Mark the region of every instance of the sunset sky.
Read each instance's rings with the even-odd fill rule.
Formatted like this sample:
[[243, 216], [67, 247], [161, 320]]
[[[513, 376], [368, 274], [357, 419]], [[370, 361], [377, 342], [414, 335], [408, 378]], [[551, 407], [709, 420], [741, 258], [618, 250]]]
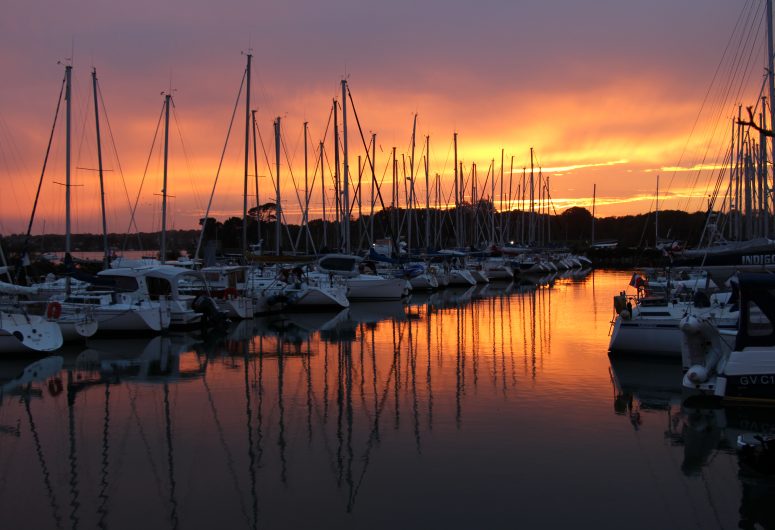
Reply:
[[[554, 205], [558, 212], [573, 205], [591, 208], [593, 185], [597, 184], [597, 216], [651, 211], [657, 178], [660, 174], [660, 208], [703, 209], [717, 175], [712, 169], [723, 157], [737, 105], [755, 105], [763, 79], [766, 53], [764, 0], [653, 0], [649, 2], [502, 0], [434, 0], [378, 2], [363, 0], [209, 1], [57, 2], [29, 0], [6, 3], [0, 25], [3, 82], [0, 91], [0, 184], [3, 188], [0, 230], [6, 234], [26, 229], [53, 119], [66, 60], [73, 63], [73, 228], [75, 232], [98, 231], [99, 197], [90, 72], [96, 66], [116, 152], [106, 122], [102, 126], [110, 232], [122, 232], [128, 229], [129, 203], [134, 203], [148, 161], [137, 217], [140, 230], [156, 230], [160, 227], [161, 149], [150, 149], [166, 90], [173, 89], [176, 110], [170, 135], [170, 227], [193, 228], [205, 210], [245, 65], [244, 51], [254, 52], [253, 97], [265, 150], [274, 164], [272, 121], [280, 115], [290, 165], [283, 159], [283, 198], [289, 222], [300, 219], [294, 188], [303, 188], [302, 122], [308, 121], [313, 150], [320, 140], [343, 76], [347, 77], [365, 135], [377, 134], [377, 177], [388, 194], [391, 176], [387, 163], [392, 146], [408, 154], [414, 113], [418, 114], [418, 144], [430, 135], [430, 172], [440, 174], [447, 195], [452, 179], [452, 134], [459, 133], [459, 156], [467, 170], [476, 162], [481, 184], [493, 158], [499, 175], [501, 150], [505, 150], [506, 180], [512, 155], [516, 188], [532, 147], [545, 176], [549, 174]], [[64, 231], [64, 120], [61, 114], [51, 153], [34, 232]], [[210, 216], [241, 215], [244, 108], [239, 106]], [[348, 116], [351, 173], [357, 178], [357, 157], [363, 149], [351, 110]], [[259, 144], [259, 186], [262, 200], [274, 197], [263, 149]], [[310, 217], [320, 217], [320, 194], [317, 176]], [[326, 155], [333, 164], [333, 145], [329, 131]], [[418, 195], [424, 200], [424, 174], [420, 172]], [[317, 153], [310, 151], [310, 182]]]

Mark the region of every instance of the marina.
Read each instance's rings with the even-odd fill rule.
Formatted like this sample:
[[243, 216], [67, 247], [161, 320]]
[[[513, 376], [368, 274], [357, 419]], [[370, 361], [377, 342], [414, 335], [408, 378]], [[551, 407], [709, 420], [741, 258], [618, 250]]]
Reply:
[[8, 80], [0, 101], [0, 529], [43, 529], [536, 529], [775, 528], [775, 11], [772, 0], [623, 3], [599, 2], [399, 3], [190, 1], [103, 5], [87, 0], [81, 6], [9, 4], [0, 38]]
[[535, 528], [593, 527], [610, 528], [736, 527], [740, 521], [772, 522], [771, 481], [751, 478], [740, 470], [734, 439], [740, 433], [765, 432], [775, 425], [773, 409], [734, 407], [695, 409], [683, 404], [680, 362], [610, 358], [606, 355], [611, 312], [610, 293], [629, 280], [629, 272], [596, 270], [578, 276], [556, 274], [541, 284], [497, 283], [413, 296], [404, 302], [356, 303], [341, 312], [296, 313], [245, 320], [223, 334], [171, 333], [145, 339], [90, 339], [34, 363], [28, 358], [4, 358], [0, 421], [1, 507], [6, 527], [65, 528], [213, 528], [306, 528], [313, 513], [316, 527], [502, 527], [504, 520]]

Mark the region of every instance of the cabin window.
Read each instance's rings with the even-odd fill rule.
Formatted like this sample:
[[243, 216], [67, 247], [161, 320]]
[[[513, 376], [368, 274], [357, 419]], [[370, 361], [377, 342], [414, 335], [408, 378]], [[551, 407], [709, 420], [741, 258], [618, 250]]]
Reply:
[[767, 336], [773, 333], [773, 328], [772, 324], [766, 315], [754, 301], [749, 301], [748, 308], [748, 315], [747, 334], [750, 336]]
[[320, 261], [320, 265], [324, 268], [328, 270], [335, 271], [340, 271], [349, 272], [353, 270], [354, 259], [349, 258], [337, 258], [331, 257]]
[[172, 291], [169, 281], [165, 279], [153, 277], [147, 277], [146, 282], [151, 300], [158, 300], [160, 296], [169, 296]]
[[135, 292], [139, 290], [139, 285], [136, 278], [132, 277], [122, 276], [117, 276], [105, 275], [105, 277], [110, 278], [114, 285], [114, 289], [118, 292]]

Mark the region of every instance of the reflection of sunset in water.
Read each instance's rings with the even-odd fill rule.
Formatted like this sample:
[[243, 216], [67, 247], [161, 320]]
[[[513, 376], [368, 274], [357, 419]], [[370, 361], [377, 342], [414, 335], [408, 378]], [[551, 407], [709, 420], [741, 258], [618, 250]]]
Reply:
[[[674, 409], [655, 406], [641, 377], [650, 370], [610, 364], [606, 352], [613, 294], [626, 284], [628, 273], [599, 272], [578, 278], [547, 278], [540, 284], [482, 286], [413, 297], [410, 304], [356, 304], [339, 314], [293, 314], [238, 323], [226, 337], [174, 335], [150, 339], [90, 341], [87, 349], [66, 354], [62, 373], [23, 388], [6, 388], [0, 408], [0, 458], [5, 480], [0, 506], [11, 526], [109, 528], [316, 527], [498, 527], [516, 522], [527, 527], [566, 527], [582, 520], [602, 529], [609, 521], [638, 529], [737, 520], [739, 492], [699, 502], [706, 489], [735, 482], [725, 470], [734, 456], [724, 452], [706, 466], [701, 481], [682, 473], [682, 443], [703, 435], [701, 430], [682, 431]], [[632, 510], [644, 503], [668, 506], [631, 520]], [[7, 362], [7, 372], [16, 374], [24, 362]], [[64, 383], [62, 394], [49, 384], [58, 377]], [[564, 510], [555, 512], [556, 498], [563, 499]]]

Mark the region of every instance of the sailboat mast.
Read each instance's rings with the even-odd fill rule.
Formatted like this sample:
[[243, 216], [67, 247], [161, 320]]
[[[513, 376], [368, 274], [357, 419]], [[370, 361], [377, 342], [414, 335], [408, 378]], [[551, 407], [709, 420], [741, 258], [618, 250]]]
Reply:
[[328, 248], [327, 224], [326, 205], [325, 180], [324, 161], [324, 145], [322, 141], [319, 144], [321, 177], [321, 189], [322, 211], [323, 242], [322, 248]]
[[529, 198], [530, 202], [529, 209], [530, 214], [529, 223], [529, 231], [528, 235], [529, 243], [533, 244], [535, 241], [534, 198], [534, 166], [533, 149], [531, 146], [530, 151], [530, 185]]
[[503, 219], [503, 209], [504, 175], [504, 163], [505, 149], [502, 148], [501, 155], [500, 187], [500, 197], [499, 202], [501, 206], [501, 212], [499, 216], [499, 242], [502, 246], [504, 242]]
[[597, 197], [597, 184], [593, 184], [592, 187], [592, 244], [595, 245], [595, 200]]
[[375, 187], [376, 183], [375, 168], [376, 164], [375, 160], [376, 152], [376, 133], [372, 133], [372, 154], [370, 162], [371, 166], [371, 185], [370, 208], [369, 230], [371, 243], [374, 244], [374, 219], [375, 197]]
[[263, 247], [261, 239], [261, 226], [260, 207], [259, 186], [258, 181], [259, 177], [258, 173], [257, 152], [257, 142], [256, 133], [257, 129], [256, 114], [256, 110], [251, 110], [252, 122], [252, 127], [254, 170], [255, 193], [256, 207], [257, 243], [259, 246], [259, 252], [262, 252]]
[[341, 251], [343, 240], [343, 230], [340, 223], [341, 207], [339, 162], [339, 137], [337, 105], [337, 101], [333, 100], [333, 107], [334, 133], [334, 182], [335, 204], [335, 219], [336, 227], [338, 232], [336, 245], [337, 251]]
[[[773, 30], [773, 9], [772, 0], [767, 0], [766, 5], [766, 12], [768, 36], [768, 69], [770, 116], [770, 127], [775, 127], [775, 70], [774, 57], [775, 51], [773, 50], [774, 44], [775, 34]], [[771, 141], [771, 148], [772, 160], [775, 161], [775, 137]], [[775, 214], [775, 193], [773, 196], [773, 211]], [[766, 152], [766, 143], [761, 146]], [[768, 181], [765, 174], [765, 182]], [[772, 178], [775, 180], [775, 173]]]
[[65, 222], [66, 226], [65, 249], [65, 255], [68, 256], [71, 251], [71, 110], [72, 92], [71, 88], [72, 66], [67, 64], [66, 69], [66, 91], [65, 95], [66, 105], [66, 179], [65, 183], [66, 197], [66, 207]]
[[426, 134], [426, 146], [425, 150], [426, 154], [425, 159], [425, 192], [426, 197], [425, 220], [425, 237], [426, 249], [430, 249], [432, 245], [430, 239], [430, 205], [429, 182], [429, 136]]
[[99, 116], [96, 68], [93, 68], [92, 74], [95, 118], [98, 165], [100, 191], [102, 222], [103, 243], [104, 257], [104, 269], [109, 268], [109, 254], [106, 219], [104, 182], [103, 177], [103, 167], [101, 145], [100, 123]]
[[282, 211], [280, 185], [280, 151], [281, 129], [281, 118], [277, 116], [274, 126], [275, 137], [276, 157], [276, 203], [275, 242], [275, 255], [279, 256], [280, 254], [281, 227]]
[[415, 166], [416, 138], [416, 130], [417, 114], [415, 114], [413, 120], [412, 143], [412, 147], [410, 163], [410, 180], [408, 204], [409, 211], [408, 212], [408, 230], [407, 255], [411, 255], [412, 239], [413, 206], [414, 192]]
[[347, 102], [346, 98], [347, 84], [346, 80], [342, 79], [341, 83], [342, 93], [342, 130], [343, 152], [343, 174], [342, 181], [343, 203], [342, 222], [344, 246], [345, 253], [349, 254], [351, 250], [350, 235], [350, 215], [349, 192], [349, 170], [348, 147], [347, 124]]
[[461, 231], [461, 216], [460, 207], [461, 209], [460, 192], [458, 178], [458, 163], [457, 140], [457, 134], [456, 131], [453, 135], [454, 153], [454, 181], [455, 203], [456, 224], [455, 228], [456, 240], [456, 247], [461, 247], [462, 246], [460, 229]]
[[243, 203], [242, 234], [242, 251], [243, 257], [247, 255], [248, 243], [247, 245], [248, 215], [248, 204], [249, 154], [250, 150], [249, 145], [250, 137], [251, 115], [250, 102], [251, 80], [251, 69], [252, 53], [247, 53], [246, 78], [245, 120], [245, 138], [244, 161]]
[[657, 175], [656, 189], [655, 206], [655, 249], [658, 245], [659, 235], [659, 226], [658, 222], [659, 204], [659, 175]]
[[167, 190], [168, 168], [169, 127], [169, 120], [171, 95], [168, 92], [165, 96], [165, 126], [164, 149], [163, 172], [162, 205], [161, 228], [160, 257], [160, 261], [164, 262], [166, 259], [166, 230]]
[[305, 121], [303, 125], [304, 141], [304, 182], [305, 204], [303, 216], [302, 229], [306, 230], [307, 234], [305, 238], [305, 254], [308, 254], [309, 250], [309, 240], [311, 236], [308, 223], [309, 202], [308, 167], [308, 122]]

